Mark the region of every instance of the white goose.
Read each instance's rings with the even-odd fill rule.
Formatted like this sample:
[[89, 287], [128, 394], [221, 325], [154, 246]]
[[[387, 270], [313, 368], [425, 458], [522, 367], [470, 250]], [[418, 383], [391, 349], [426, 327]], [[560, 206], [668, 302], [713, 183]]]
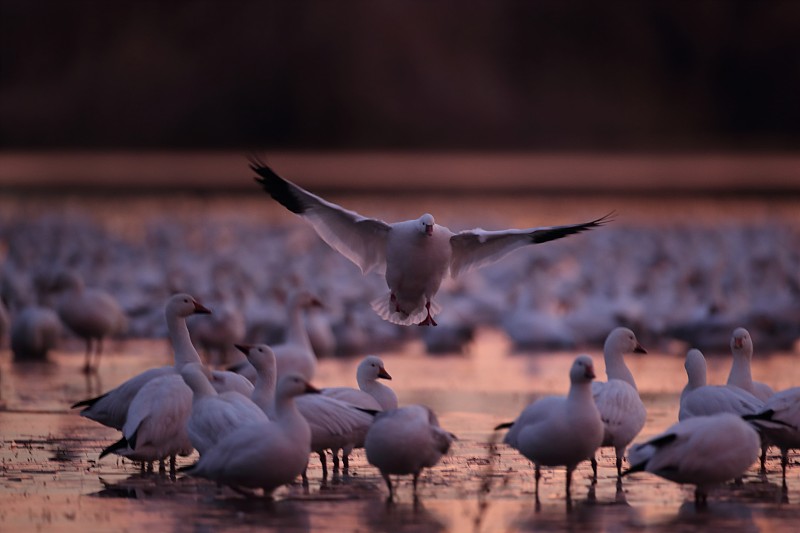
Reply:
[[763, 402], [748, 392], [734, 386], [714, 386], [706, 384], [706, 363], [703, 355], [698, 349], [691, 349], [687, 354], [684, 366], [687, 372], [688, 382], [681, 395], [679, 417], [680, 421], [696, 416], [706, 416], [724, 412], [732, 413], [741, 416], [758, 412], [763, 409]]
[[[765, 383], [757, 382], [752, 379], [751, 366], [753, 351], [753, 343], [749, 332], [744, 328], [740, 327], [735, 329], [731, 337], [730, 346], [733, 357], [733, 361], [727, 382], [729, 386], [738, 387], [752, 394], [760, 400], [765, 402], [774, 394], [774, 390]], [[766, 459], [769, 443], [766, 439], [762, 439], [762, 450], [760, 462], [762, 472], [766, 472]]]
[[207, 369], [198, 363], [189, 363], [182, 368], [181, 375], [184, 381], [192, 391], [193, 395], [191, 414], [187, 422], [187, 432], [192, 445], [201, 455], [209, 449], [228, 433], [240, 426], [250, 423], [269, 420], [264, 412], [248, 397], [234, 391], [230, 391], [219, 394], [210, 383]]
[[767, 401], [775, 392], [769, 385], [752, 380], [751, 363], [753, 352], [753, 344], [752, 339], [749, 333], [745, 328], [740, 327], [734, 330], [730, 342], [730, 346], [733, 357], [733, 361], [730, 372], [728, 377], [727, 384], [741, 388], [763, 401]]
[[500, 425], [494, 429], [510, 428], [503, 442], [517, 450], [535, 464], [535, 491], [537, 503], [541, 466], [566, 466], [566, 498], [569, 503], [572, 473], [581, 461], [590, 460], [603, 442], [604, 426], [592, 395], [591, 382], [595, 376], [592, 358], [587, 355], [580, 355], [575, 360], [569, 372], [571, 385], [567, 397], [549, 396], [541, 398], [526, 407], [514, 422]]
[[731, 479], [739, 477], [757, 460], [760, 446], [758, 432], [738, 416], [731, 413], [719, 413], [711, 416], [697, 416], [683, 420], [672, 426], [663, 433], [643, 443], [632, 446], [628, 457], [631, 467], [625, 474], [641, 471], [646, 471], [677, 483], [696, 484], [695, 503], [705, 503], [710, 488]]
[[598, 227], [609, 220], [608, 216], [585, 223], [551, 227], [489, 231], [478, 229], [453, 233], [448, 228], [436, 224], [432, 215], [426, 213], [418, 219], [389, 224], [377, 219], [368, 218], [327, 201], [282, 178], [261, 162], [255, 159], [251, 163], [251, 169], [258, 174], [257, 180], [272, 197], [292, 212], [305, 218], [325, 242], [354, 263], [366, 274], [372, 271], [385, 274], [389, 294], [372, 302], [373, 308], [384, 319], [397, 324], [437, 325], [433, 317], [437, 307], [433, 299], [448, 272], [454, 277], [465, 271], [495, 262], [514, 250], [526, 245], [546, 242]]
[[[604, 426], [604, 437], [601, 446], [610, 446], [615, 449], [617, 474], [621, 476], [624, 453], [627, 446], [643, 428], [646, 420], [646, 410], [638, 392], [634, 378], [624, 361], [623, 353], [647, 353], [630, 329], [621, 327], [613, 330], [608, 336], [604, 345], [604, 357], [608, 382], [592, 382], [592, 392]], [[595, 457], [591, 460], [594, 478], [597, 478], [597, 463]]]
[[236, 489], [249, 488], [261, 488], [267, 497], [280, 486], [291, 482], [305, 470], [310, 452], [311, 431], [308, 424], [295, 405], [295, 398], [303, 394], [319, 392], [298, 375], [291, 374], [282, 377], [278, 385], [274, 408], [274, 419], [241, 426], [233, 430], [202, 455], [197, 463], [185, 471], [190, 475], [209, 479]]
[[133, 460], [145, 462], [161, 461], [161, 470], [164, 471], [164, 460], [169, 456], [171, 473], [175, 474], [175, 460], [177, 455], [184, 456], [191, 454], [193, 448], [187, 432], [187, 422], [192, 410], [192, 391], [184, 382], [179, 374], [172, 373], [154, 378], [145, 383], [131, 401], [122, 431], [123, 435], [121, 439], [103, 450], [100, 455], [101, 459], [111, 452]]
[[[379, 383], [378, 379], [392, 380], [391, 376], [386, 370], [383, 362], [378, 356], [370, 355], [363, 359], [357, 368], [357, 381], [359, 389], [347, 387], [333, 387], [322, 389], [322, 394], [342, 401], [358, 408], [373, 411], [384, 411], [398, 407], [397, 396], [391, 388]], [[349, 455], [353, 447], [363, 447], [363, 438], [353, 443], [353, 445], [343, 449], [342, 458], [343, 467], [346, 471], [349, 467]], [[338, 449], [333, 449], [334, 470], [338, 470]]]
[[[752, 422], [759, 428], [769, 441], [779, 447], [781, 454], [782, 475], [784, 487], [786, 483], [786, 470], [788, 463], [788, 453], [790, 449], [800, 448], [800, 387], [794, 387], [775, 393], [766, 401], [762, 411], [754, 416], [745, 416], [746, 420], [752, 418]], [[769, 423], [770, 420], [778, 423]]]
[[388, 487], [390, 501], [395, 497], [390, 475], [412, 475], [414, 495], [416, 499], [418, 479], [422, 469], [434, 466], [449, 449], [455, 436], [441, 428], [435, 414], [427, 407], [420, 405], [411, 405], [378, 413], [366, 436], [365, 446], [368, 462], [379, 469]]
[[[296, 401], [297, 408], [308, 423], [311, 431], [311, 450], [319, 455], [323, 471], [323, 479], [327, 479], [327, 461], [324, 450], [331, 449], [335, 450], [350, 447], [361, 440], [372, 422], [373, 416], [341, 401], [321, 395], [301, 396]], [[275, 416], [274, 412], [276, 373], [275, 355], [267, 345], [235, 345], [244, 352], [250, 362], [257, 371], [257, 376], [252, 399], [271, 419]], [[304, 469], [303, 474], [304, 483], [308, 481]]]
[[196, 313], [206, 314], [211, 312], [189, 295], [181, 293], [170, 297], [165, 308], [165, 314], [170, 342], [174, 352], [174, 365], [149, 369], [126, 381], [117, 387], [100, 396], [75, 403], [72, 408], [84, 407], [80, 415], [110, 427], [121, 430], [125, 423], [130, 403], [142, 387], [151, 380], [161, 376], [172, 375], [178, 376], [184, 365], [191, 362], [201, 363], [200, 357], [191, 342], [185, 318]]

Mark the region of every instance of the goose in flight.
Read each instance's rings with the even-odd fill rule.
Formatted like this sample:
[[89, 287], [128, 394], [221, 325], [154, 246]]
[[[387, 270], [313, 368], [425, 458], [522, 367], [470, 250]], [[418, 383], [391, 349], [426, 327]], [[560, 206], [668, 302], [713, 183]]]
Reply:
[[259, 176], [254, 179], [277, 201], [292, 212], [306, 219], [325, 242], [358, 266], [364, 274], [371, 272], [384, 274], [390, 293], [373, 301], [371, 305], [381, 318], [397, 324], [437, 325], [433, 317], [438, 309], [433, 299], [448, 272], [454, 277], [463, 272], [495, 262], [514, 250], [525, 245], [543, 243], [595, 228], [609, 221], [613, 213], [585, 223], [547, 227], [490, 231], [475, 229], [454, 233], [446, 227], [436, 224], [434, 217], [427, 213], [415, 220], [390, 223], [366, 217], [325, 200], [281, 177], [258, 159], [252, 158], [250, 167]]

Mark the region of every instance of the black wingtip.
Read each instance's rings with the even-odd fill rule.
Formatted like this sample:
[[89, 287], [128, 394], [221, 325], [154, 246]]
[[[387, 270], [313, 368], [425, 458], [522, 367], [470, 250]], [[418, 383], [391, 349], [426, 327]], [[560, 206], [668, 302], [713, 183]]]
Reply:
[[193, 470], [197, 467], [198, 463], [197, 462], [190, 465], [186, 465], [178, 468], [176, 471], [179, 473], [184, 473], [191, 474]]
[[505, 422], [507, 423], [502, 423], [498, 425], [494, 428], [495, 431], [504, 429], [508, 429], [512, 427], [514, 423], [515, 422]]
[[644, 471], [647, 465], [647, 461], [643, 461], [643, 462], [633, 465], [629, 468], [625, 470], [621, 473], [621, 477], [624, 477], [630, 474], [638, 472]]
[[298, 214], [305, 213], [306, 207], [298, 196], [294, 193], [292, 184], [278, 175], [268, 166], [261, 161], [257, 156], [252, 155], [249, 157], [250, 165], [250, 169], [259, 175], [253, 179], [259, 183], [270, 196], [292, 212]]
[[99, 456], [99, 459], [101, 459], [107, 455], [116, 451], [122, 449], [128, 448], [130, 444], [124, 436], [120, 440], [110, 445], [103, 450], [102, 451]]
[[92, 398], [80, 401], [75, 403], [71, 405], [72, 410], [73, 409], [81, 407], [90, 407], [106, 396], [106, 393], [97, 397]]

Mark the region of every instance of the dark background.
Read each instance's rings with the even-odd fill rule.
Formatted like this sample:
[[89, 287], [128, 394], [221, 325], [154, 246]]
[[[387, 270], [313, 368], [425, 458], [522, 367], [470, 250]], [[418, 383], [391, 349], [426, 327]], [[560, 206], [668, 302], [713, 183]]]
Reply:
[[704, 151], [795, 151], [800, 145], [800, 1], [577, 2], [556, 1], [403, 2], [399, 1], [176, 1], [0, 0], [0, 146], [5, 149], [229, 148], [254, 147], [329, 149], [491, 150]]

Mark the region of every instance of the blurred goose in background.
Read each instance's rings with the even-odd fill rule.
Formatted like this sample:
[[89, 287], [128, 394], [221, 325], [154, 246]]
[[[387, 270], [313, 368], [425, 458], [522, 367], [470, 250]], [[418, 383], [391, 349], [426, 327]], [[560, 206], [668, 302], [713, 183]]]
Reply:
[[48, 352], [57, 346], [62, 330], [61, 322], [54, 310], [45, 307], [29, 306], [17, 313], [12, 322], [10, 332], [10, 344], [14, 357], [14, 361], [43, 361], [47, 359]]
[[[88, 373], [97, 371], [102, 353], [103, 338], [124, 332], [127, 327], [127, 317], [115, 298], [109, 293], [101, 289], [85, 287], [83, 279], [74, 271], [65, 271], [58, 274], [53, 282], [52, 289], [57, 295], [56, 309], [62, 322], [79, 337], [86, 341], [84, 372]], [[91, 360], [94, 353], [94, 364]]]
[[210, 383], [207, 368], [198, 363], [190, 363], [185, 365], [181, 371], [182, 378], [192, 391], [193, 395], [191, 414], [187, 422], [187, 433], [194, 448], [202, 455], [228, 433], [243, 425], [268, 420], [266, 414], [250, 398], [235, 391], [230, 391], [218, 393]]
[[[311, 433], [311, 451], [318, 454], [323, 472], [323, 481], [328, 477], [326, 450], [351, 449], [356, 443], [360, 443], [372, 422], [373, 416], [337, 399], [315, 394], [298, 398], [295, 402], [298, 410], [308, 423]], [[270, 418], [274, 418], [276, 395], [275, 391], [276, 377], [276, 358], [272, 350], [267, 345], [237, 345], [257, 371], [257, 375], [252, 399]], [[305, 468], [302, 473], [304, 483], [308, 483]]]
[[206, 357], [206, 363], [210, 365], [223, 364], [228, 362], [228, 352], [234, 344], [244, 341], [246, 333], [246, 323], [244, 315], [237, 305], [229, 300], [223, 300], [220, 305], [214, 305], [214, 314], [193, 317], [188, 323], [190, 334], [195, 343], [204, 353]]
[[436, 325], [437, 306], [433, 300], [447, 272], [454, 277], [463, 272], [495, 262], [514, 250], [527, 245], [547, 242], [595, 228], [610, 220], [608, 216], [584, 223], [561, 226], [493, 231], [475, 229], [454, 234], [448, 228], [436, 224], [433, 216], [426, 213], [418, 219], [390, 224], [377, 219], [368, 218], [320, 198], [278, 175], [257, 159], [252, 159], [250, 167], [258, 175], [256, 179], [271, 196], [289, 210], [307, 220], [326, 243], [358, 266], [364, 274], [374, 271], [385, 276], [390, 294], [372, 301], [373, 309], [384, 319], [397, 324]]
[[311, 431], [308, 424], [296, 407], [295, 399], [302, 394], [319, 392], [297, 374], [289, 374], [279, 379], [272, 419], [242, 426], [226, 434], [219, 442], [204, 453], [196, 464], [186, 470], [189, 475], [206, 478], [239, 490], [249, 488], [261, 488], [268, 497], [277, 487], [291, 482], [305, 470], [311, 449]]
[[170, 343], [174, 354], [174, 365], [149, 369], [131, 378], [115, 388], [100, 396], [75, 403], [71, 408], [84, 407], [80, 415], [110, 427], [121, 430], [125, 423], [129, 406], [138, 392], [147, 382], [158, 377], [169, 375], [178, 375], [185, 364], [192, 363], [203, 363], [192, 344], [186, 324], [186, 317], [196, 313], [207, 314], [211, 311], [200, 304], [190, 295], [183, 293], [170, 297], [165, 308], [165, 315]]
[[388, 410], [378, 414], [366, 435], [365, 448], [369, 463], [378, 468], [386, 483], [389, 491], [389, 500], [393, 500], [394, 492], [390, 475], [412, 475], [414, 496], [416, 500], [418, 479], [422, 470], [436, 465], [444, 454], [448, 452], [455, 436], [441, 428], [434, 412], [423, 405], [410, 405], [404, 407]]
[[706, 361], [701, 351], [696, 349], [690, 349], [687, 354], [684, 366], [687, 372], [688, 382], [681, 395], [679, 417], [680, 421], [696, 416], [706, 416], [724, 412], [728, 412], [741, 416], [762, 411], [764, 403], [748, 392], [733, 386], [715, 386], [706, 384]]
[[592, 358], [587, 355], [579, 355], [570, 368], [570, 388], [567, 396], [545, 396], [528, 405], [514, 422], [499, 425], [495, 429], [510, 428], [503, 441], [535, 464], [535, 491], [537, 503], [541, 466], [566, 466], [566, 501], [571, 502], [570, 490], [572, 474], [579, 463], [585, 460], [591, 460], [604, 439], [604, 425], [592, 395], [591, 383], [595, 376]]
[[[621, 327], [613, 329], [604, 343], [604, 358], [608, 382], [592, 382], [592, 392], [604, 426], [604, 435], [601, 447], [609, 446], [615, 449], [617, 474], [620, 479], [622, 472], [622, 464], [626, 447], [639, 433], [644, 426], [646, 419], [646, 411], [640, 396], [634, 379], [624, 360], [624, 353], [647, 353], [637, 340], [635, 334], [630, 329]], [[597, 460], [593, 457], [591, 461], [595, 480], [597, 477]]]
[[[305, 290], [296, 290], [290, 297], [288, 303], [288, 323], [284, 342], [273, 346], [272, 351], [275, 355], [277, 367], [277, 374], [278, 380], [284, 373], [293, 372], [304, 377], [307, 381], [311, 381], [316, 371], [317, 359], [310, 342], [303, 315], [304, 311], [310, 308], [322, 306], [321, 302], [309, 292]], [[256, 370], [248, 361], [230, 367], [230, 370], [242, 375], [252, 382], [256, 380]]]
[[740, 417], [731, 413], [719, 413], [707, 416], [697, 416], [683, 420], [648, 441], [631, 447], [628, 459], [631, 465], [624, 475], [645, 470], [676, 483], [696, 485], [695, 502], [702, 505], [706, 502], [709, 490], [720, 483], [742, 476], [757, 459], [759, 452], [759, 436], [755, 429]]

